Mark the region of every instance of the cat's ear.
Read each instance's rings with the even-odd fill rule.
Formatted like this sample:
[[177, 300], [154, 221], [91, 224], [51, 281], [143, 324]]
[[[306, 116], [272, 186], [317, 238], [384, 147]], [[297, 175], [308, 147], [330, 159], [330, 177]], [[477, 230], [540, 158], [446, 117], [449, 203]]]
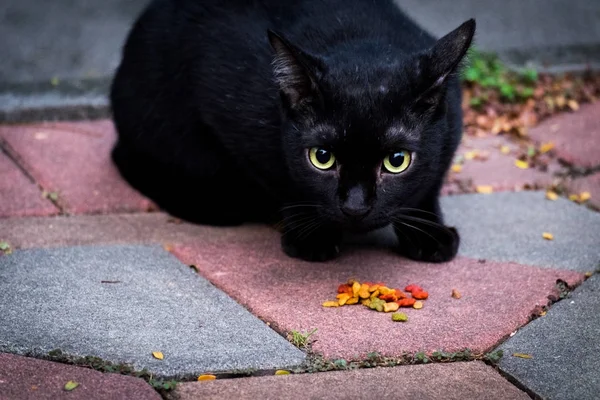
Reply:
[[284, 99], [292, 109], [298, 109], [311, 104], [320, 99], [320, 94], [318, 86], [316, 82], [316, 75], [322, 67], [321, 61], [305, 53], [287, 41], [281, 34], [268, 30], [268, 39], [275, 53], [272, 65], [275, 80], [279, 87]]
[[[421, 97], [425, 100], [432, 102], [436, 101], [436, 95], [449, 76], [457, 71], [471, 44], [475, 33], [476, 24], [474, 19], [470, 19], [437, 41], [433, 47], [420, 57], [419, 62], [421, 66], [420, 70], [422, 75], [421, 78], [428, 89]], [[426, 99], [429, 96], [433, 96], [433, 98]]]

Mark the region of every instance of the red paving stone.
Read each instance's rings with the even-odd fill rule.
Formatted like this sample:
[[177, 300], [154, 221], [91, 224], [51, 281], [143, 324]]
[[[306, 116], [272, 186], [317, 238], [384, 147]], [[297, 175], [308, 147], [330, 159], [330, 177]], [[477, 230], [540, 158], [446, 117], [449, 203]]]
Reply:
[[[106, 374], [90, 369], [8, 354], [0, 354], [0, 400], [51, 399], [79, 399], [83, 400], [104, 399], [136, 399], [161, 400], [160, 395], [142, 379], [115, 374]], [[70, 392], [64, 391], [64, 385], [71, 380], [78, 382], [79, 386]]]
[[[280, 249], [278, 233], [257, 231], [252, 240], [237, 241], [229, 239], [175, 246], [174, 252], [183, 262], [196, 265], [201, 274], [264, 320], [280, 331], [317, 329], [313, 349], [328, 357], [359, 358], [374, 351], [391, 356], [398, 356], [405, 352], [445, 350], [452, 351], [468, 348], [485, 352], [517, 328], [526, 323], [531, 312], [538, 306], [548, 304], [547, 295], [556, 294], [555, 284], [558, 278], [572, 284], [581, 281], [583, 276], [576, 272], [551, 270], [512, 264], [459, 258], [448, 264], [427, 264], [408, 261], [382, 249], [357, 249], [344, 252], [341, 258], [326, 265], [298, 261], [285, 256]], [[337, 286], [350, 277], [366, 281], [382, 281], [392, 286], [401, 288], [410, 283], [418, 283], [429, 291], [430, 296], [422, 310], [406, 309], [410, 321], [406, 323], [392, 323], [390, 314], [377, 313], [359, 305], [336, 308], [322, 308], [323, 301], [335, 298]], [[464, 296], [459, 300], [451, 297], [452, 288], [458, 289]]]
[[57, 214], [59, 211], [51, 201], [41, 198], [41, 192], [35, 184], [31, 182], [12, 160], [0, 150], [0, 218], [12, 216], [18, 217], [25, 216], [40, 216]]
[[600, 172], [595, 173], [595, 174], [580, 178], [567, 180], [565, 183], [566, 188], [570, 194], [579, 194], [583, 192], [588, 192], [591, 194], [591, 198], [589, 201], [590, 204], [599, 209], [600, 209]]
[[600, 165], [600, 102], [595, 103], [582, 106], [581, 109], [574, 113], [562, 113], [554, 117], [543, 122], [529, 131], [530, 137], [539, 142], [547, 142], [552, 141], [556, 145], [555, 150], [558, 157], [566, 162], [579, 166], [588, 168]]
[[110, 152], [116, 137], [112, 123], [107, 120], [88, 122], [64, 122], [11, 126], [0, 126], [0, 137], [7, 142], [9, 149], [41, 186], [48, 192], [58, 192], [60, 205], [69, 213], [89, 213], [149, 210], [151, 202], [132, 189], [119, 175], [110, 158]]
[[[535, 188], [546, 187], [553, 182], [553, 172], [557, 169], [558, 165], [553, 165], [545, 172], [533, 168], [521, 169], [515, 166], [517, 144], [501, 136], [493, 136], [481, 137], [465, 136], [457, 152], [457, 156], [464, 156], [467, 152], [477, 151], [481, 154], [487, 154], [487, 160], [474, 159], [470, 160], [464, 160], [461, 171], [457, 173], [450, 170], [447, 181], [441, 193], [446, 194], [462, 193], [466, 190], [474, 191], [476, 186], [492, 186], [494, 191], [521, 190], [526, 187]], [[502, 154], [499, 148], [503, 145], [508, 146], [511, 150], [510, 154]]]
[[168, 398], [173, 400], [210, 399], [272, 400], [289, 399], [310, 399], [337, 400], [346, 398], [351, 399], [387, 399], [391, 398], [414, 399], [475, 400], [485, 399], [490, 400], [520, 399], [527, 400], [529, 396], [512, 385], [498, 374], [494, 369], [480, 362], [403, 366], [391, 368], [380, 368], [295, 375], [255, 377], [180, 384]]

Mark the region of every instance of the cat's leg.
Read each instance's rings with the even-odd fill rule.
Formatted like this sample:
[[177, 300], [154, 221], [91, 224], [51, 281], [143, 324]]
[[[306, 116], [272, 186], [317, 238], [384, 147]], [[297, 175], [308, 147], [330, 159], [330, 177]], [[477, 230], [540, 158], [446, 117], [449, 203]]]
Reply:
[[317, 214], [311, 213], [295, 214], [291, 208], [291, 211], [283, 211], [283, 229], [281, 239], [282, 247], [285, 253], [291, 257], [298, 258], [308, 261], [326, 261], [335, 258], [339, 253], [339, 247], [342, 236], [341, 230], [330, 227], [331, 226], [322, 225]]
[[445, 226], [439, 204], [439, 196], [432, 196], [427, 198], [416, 208], [420, 211], [408, 210], [397, 216], [394, 227], [399, 243], [397, 251], [408, 258], [419, 261], [432, 262], [444, 262], [452, 260], [455, 256], [458, 250], [460, 238], [455, 228]]
[[251, 219], [247, 213], [247, 208], [243, 206], [244, 202], [239, 200], [239, 193], [234, 187], [234, 182], [225, 169], [204, 176], [196, 174], [192, 175], [173, 165], [165, 165], [140, 153], [131, 147], [119, 142], [113, 150], [112, 157], [121, 174], [135, 189], [155, 202], [161, 209], [174, 216], [191, 222], [219, 226], [229, 226], [238, 225]]

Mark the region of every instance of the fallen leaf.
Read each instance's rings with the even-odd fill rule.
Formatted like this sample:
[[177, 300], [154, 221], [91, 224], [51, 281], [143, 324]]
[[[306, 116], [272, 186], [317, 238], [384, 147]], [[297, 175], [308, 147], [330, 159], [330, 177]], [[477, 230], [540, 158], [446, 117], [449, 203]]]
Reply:
[[512, 355], [515, 357], [526, 359], [531, 359], [533, 358], [532, 355], [524, 353], [513, 353]]
[[546, 199], [553, 201], [557, 200], [558, 196], [559, 195], [555, 192], [550, 190], [546, 192]]
[[579, 194], [579, 200], [580, 202], [584, 202], [590, 199], [591, 198], [591, 194], [588, 192], [583, 192]]
[[209, 381], [216, 380], [216, 376], [214, 375], [207, 374], [203, 374], [203, 375], [198, 376], [197, 381]]
[[529, 166], [528, 162], [522, 160], [516, 159], [514, 163], [516, 167], [520, 168], [521, 169], [528, 169], [529, 167]]
[[0, 241], [0, 252], [4, 253], [4, 254], [8, 255], [12, 253], [12, 249], [10, 244], [8, 242], [4, 241]]
[[542, 235], [543, 238], [547, 240], [553, 240], [554, 238], [552, 234], [547, 232], [544, 232]]
[[462, 171], [462, 165], [458, 164], [453, 164], [451, 168], [452, 172], [459, 173]]
[[290, 375], [290, 371], [284, 370], [277, 370], [276, 372], [275, 370], [275, 375]]
[[553, 149], [554, 149], [555, 145], [553, 142], [546, 142], [548, 143], [544, 143], [540, 146], [539, 150], [541, 154], [544, 154]]
[[577, 101], [573, 100], [569, 100], [567, 104], [573, 111], [577, 111], [579, 109], [579, 105]]
[[481, 186], [476, 186], [476, 190], [478, 193], [487, 194], [493, 193], [493, 187], [489, 185], [479, 185]]
[[79, 383], [74, 381], [69, 381], [64, 385], [64, 389], [67, 391], [71, 391], [78, 387], [79, 385]]
[[153, 357], [160, 360], [163, 360], [164, 356], [162, 352], [161, 352], [155, 351], [157, 352], [152, 352]]
[[452, 297], [456, 299], [460, 299], [462, 296], [460, 292], [456, 289], [452, 289], [451, 296]]

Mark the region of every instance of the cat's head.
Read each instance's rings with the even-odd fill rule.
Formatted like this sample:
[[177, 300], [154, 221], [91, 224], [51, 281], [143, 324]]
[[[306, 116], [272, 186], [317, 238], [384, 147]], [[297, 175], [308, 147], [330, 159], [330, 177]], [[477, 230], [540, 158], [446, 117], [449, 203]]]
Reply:
[[291, 177], [301, 193], [296, 211], [316, 211], [327, 221], [351, 230], [369, 230], [389, 224], [402, 208], [416, 207], [423, 197], [438, 190], [460, 136], [462, 126], [456, 73], [471, 43], [475, 29], [475, 20], [469, 20], [424, 51], [412, 54], [392, 54], [388, 47], [369, 44], [330, 55], [318, 56], [309, 54], [290, 43], [279, 34], [269, 31], [269, 40], [275, 52], [273, 67], [281, 98], [283, 152]]

